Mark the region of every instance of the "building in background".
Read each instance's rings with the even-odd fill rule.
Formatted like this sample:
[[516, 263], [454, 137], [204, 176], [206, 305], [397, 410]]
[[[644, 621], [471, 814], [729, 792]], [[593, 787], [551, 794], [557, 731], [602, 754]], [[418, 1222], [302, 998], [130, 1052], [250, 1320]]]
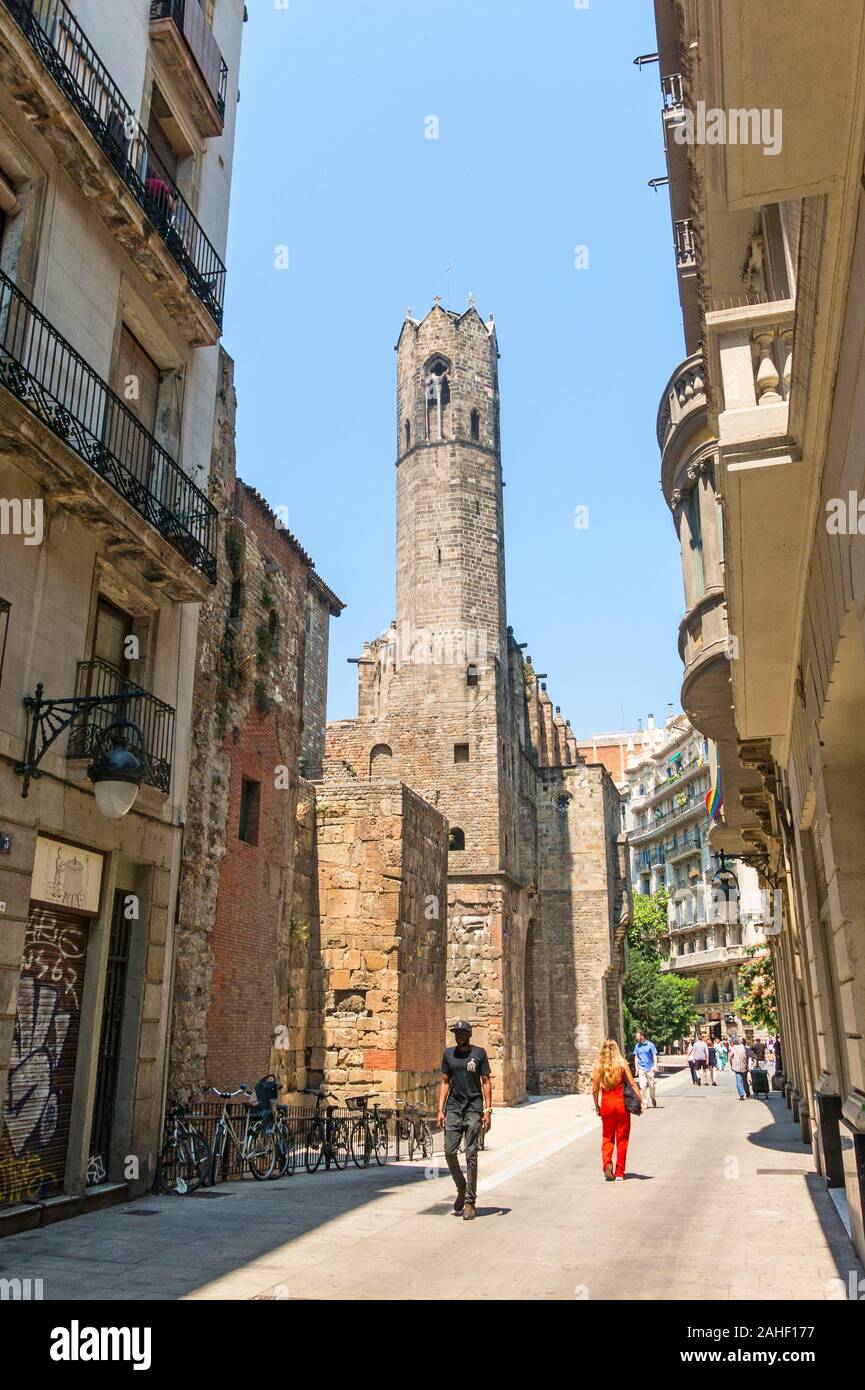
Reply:
[[641, 751], [629, 754], [624, 799], [626, 833], [628, 837], [632, 894], [651, 895], [664, 888], [668, 895], [668, 933], [662, 942], [662, 969], [696, 981], [694, 1001], [705, 1034], [749, 1033], [736, 1012], [739, 967], [748, 959], [747, 951], [764, 943], [762, 924], [767, 918], [767, 905], [760, 891], [755, 868], [736, 862], [734, 885], [719, 886], [718, 861], [709, 844], [713, 821], [705, 802], [713, 782], [713, 751], [707, 739], [680, 713], [658, 728], [649, 714]]
[[[186, 5], [52, 0], [3, 0], [0, 4], [0, 533], [0, 803], [2, 810], [0, 969], [0, 1221], [31, 1225], [150, 1188], [160, 1142], [198, 614], [217, 577], [217, 517], [208, 490], [225, 282], [225, 260], [243, 0], [187, 0]], [[134, 762], [144, 781], [126, 815], [120, 797], [136, 787], [109, 774]]]
[[[460, 314], [436, 304], [422, 320], [406, 317], [397, 346], [397, 618], [359, 657], [359, 718], [328, 724], [323, 798], [333, 796], [328, 779], [363, 789], [374, 802], [396, 805], [396, 793], [384, 789], [401, 782], [444, 818], [448, 828], [447, 910], [447, 1008], [473, 1022], [475, 1040], [489, 1050], [496, 1101], [515, 1104], [529, 1092], [566, 1092], [588, 1089], [592, 1063], [605, 1036], [622, 1037], [621, 979], [628, 908], [619, 794], [607, 770], [580, 757], [575, 737], [507, 625], [497, 341], [493, 319], [484, 324], [473, 305]], [[389, 1027], [387, 1047], [363, 1045], [367, 1027], [383, 996], [368, 972], [334, 956], [333, 965], [357, 1012], [329, 1023], [345, 1049], [351, 1084], [366, 1085], [367, 1049], [379, 1064], [400, 1041]], [[429, 1037], [423, 1063], [434, 1086], [439, 1058], [431, 1041], [445, 1025], [443, 995], [438, 1015], [428, 1005]], [[356, 867], [345, 890], [357, 893]]]
[[861, 79], [865, 10], [856, 0], [819, 0], [798, 10], [796, 25], [778, 25], [776, 13], [743, 0], [655, 0], [667, 164], [687, 355], [662, 392], [658, 421], [662, 485], [681, 543], [686, 599], [678, 640], [685, 668], [681, 700], [693, 725], [717, 744], [725, 806], [711, 843], [760, 863], [764, 886], [783, 892], [783, 917], [769, 935], [778, 996], [786, 1097], [829, 1188], [846, 1192], [846, 1219], [861, 1257], [865, 1255], [865, 754], [858, 733], [865, 718], [865, 546], [861, 518], [865, 463], [861, 441], [865, 282], [865, 92]]

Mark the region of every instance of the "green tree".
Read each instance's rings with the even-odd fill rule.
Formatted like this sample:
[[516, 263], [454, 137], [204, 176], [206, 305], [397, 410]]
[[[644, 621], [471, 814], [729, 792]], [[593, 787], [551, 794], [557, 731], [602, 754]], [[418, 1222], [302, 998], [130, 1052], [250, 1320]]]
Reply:
[[773, 960], [770, 951], [751, 946], [746, 953], [751, 959], [739, 969], [739, 997], [737, 1001], [737, 1012], [744, 1023], [775, 1034], [778, 1026]]
[[631, 949], [629, 971], [623, 987], [623, 997], [625, 1008], [626, 1044], [630, 1049], [637, 1026], [642, 1028], [661, 1051], [690, 1031], [699, 1014], [693, 1007], [693, 997], [697, 981], [682, 979], [671, 973], [661, 973], [659, 958], [647, 959], [639, 949]]

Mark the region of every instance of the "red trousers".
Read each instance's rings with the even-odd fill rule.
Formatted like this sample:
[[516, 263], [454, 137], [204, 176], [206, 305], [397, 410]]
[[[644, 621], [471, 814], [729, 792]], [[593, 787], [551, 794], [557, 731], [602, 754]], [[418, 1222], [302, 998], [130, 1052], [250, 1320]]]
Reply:
[[614, 1145], [616, 1150], [615, 1167], [615, 1176], [624, 1177], [626, 1159], [631, 1123], [631, 1116], [624, 1103], [623, 1087], [621, 1084], [610, 1090], [603, 1090], [601, 1094], [602, 1140], [602, 1164], [604, 1168], [613, 1161]]

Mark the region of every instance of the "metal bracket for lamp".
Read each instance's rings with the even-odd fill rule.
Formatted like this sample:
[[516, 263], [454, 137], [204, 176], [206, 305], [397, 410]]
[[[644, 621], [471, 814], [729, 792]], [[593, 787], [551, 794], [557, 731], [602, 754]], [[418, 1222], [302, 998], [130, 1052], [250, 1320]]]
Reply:
[[[145, 772], [144, 737], [138, 725], [126, 717], [129, 703], [144, 698], [146, 693], [124, 682], [117, 694], [44, 698], [44, 686], [40, 681], [33, 696], [25, 696], [22, 701], [30, 716], [30, 722], [24, 760], [14, 766], [14, 771], [23, 776], [22, 797], [27, 799], [31, 780], [42, 776], [39, 765], [46, 752], [77, 718], [92, 711], [116, 709], [119, 717], [99, 733], [95, 755], [88, 767], [88, 776], [93, 780], [101, 780], [110, 770], [109, 763], [113, 747], [128, 750], [132, 736], [137, 741], [138, 752], [133, 754], [141, 774], [137, 779], [139, 784]], [[109, 744], [109, 736], [114, 736], [114, 744]]]
[[719, 882], [723, 873], [733, 874], [732, 863], [739, 862], [758, 870], [773, 888], [777, 888], [781, 881], [776, 872], [772, 870], [768, 854], [753, 853], [755, 854], [741, 853], [730, 854], [722, 850], [714, 856], [718, 864], [717, 872], [713, 877], [712, 882]]

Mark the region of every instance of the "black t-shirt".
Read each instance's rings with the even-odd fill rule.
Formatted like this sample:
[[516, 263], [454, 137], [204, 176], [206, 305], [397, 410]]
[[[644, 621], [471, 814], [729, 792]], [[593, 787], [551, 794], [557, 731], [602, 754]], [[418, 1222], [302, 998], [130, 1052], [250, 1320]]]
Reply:
[[445, 1048], [441, 1066], [442, 1075], [448, 1078], [450, 1085], [445, 1110], [455, 1109], [464, 1114], [467, 1110], [483, 1112], [483, 1095], [480, 1077], [490, 1077], [490, 1068], [486, 1051], [480, 1046], [471, 1046], [463, 1054], [455, 1047]]

